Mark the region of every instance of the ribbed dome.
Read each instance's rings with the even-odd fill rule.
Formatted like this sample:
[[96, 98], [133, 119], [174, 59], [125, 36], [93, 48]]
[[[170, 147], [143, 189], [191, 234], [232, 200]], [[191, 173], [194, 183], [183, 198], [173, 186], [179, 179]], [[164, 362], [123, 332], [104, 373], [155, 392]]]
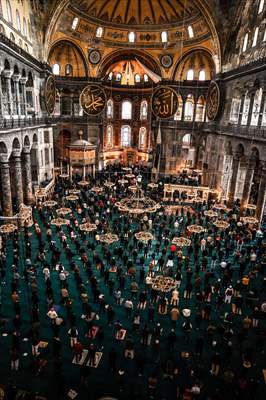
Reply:
[[72, 6], [76, 8], [77, 10], [86, 14], [86, 16], [103, 25], [110, 23], [113, 25], [117, 24], [126, 26], [130, 25], [134, 26], [157, 25], [170, 25], [174, 23], [183, 23], [187, 19], [197, 16], [199, 12], [192, 0], [124, 0], [72, 0]]

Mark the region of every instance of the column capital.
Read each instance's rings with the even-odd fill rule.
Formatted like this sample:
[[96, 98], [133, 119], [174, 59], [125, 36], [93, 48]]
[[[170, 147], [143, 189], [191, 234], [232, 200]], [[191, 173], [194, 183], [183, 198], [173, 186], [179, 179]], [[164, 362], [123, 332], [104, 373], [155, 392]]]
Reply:
[[2, 168], [3, 166], [3, 169], [6, 164], [9, 168], [9, 158], [7, 154], [2, 154], [4, 153], [0, 154], [0, 162]]
[[30, 150], [31, 150], [29, 146], [25, 146], [24, 148], [23, 146], [22, 153], [25, 154], [30, 154]]
[[5, 70], [4, 69], [3, 74], [6, 79], [11, 79], [12, 73], [12, 71], [10, 70]]
[[12, 80], [15, 82], [19, 82], [21, 77], [21, 75], [19, 74], [16, 74], [12, 75]]
[[21, 158], [21, 150], [20, 149], [16, 149], [12, 151], [12, 157], [15, 158]]
[[28, 79], [27, 77], [22, 77], [24, 76], [20, 77], [20, 83], [23, 85], [25, 85]]

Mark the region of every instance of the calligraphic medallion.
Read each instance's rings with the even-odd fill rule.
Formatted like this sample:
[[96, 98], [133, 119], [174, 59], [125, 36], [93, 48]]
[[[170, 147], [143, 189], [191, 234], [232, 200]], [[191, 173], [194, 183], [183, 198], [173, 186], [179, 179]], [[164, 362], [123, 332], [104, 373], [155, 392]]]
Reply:
[[54, 112], [56, 100], [56, 84], [54, 75], [49, 75], [46, 80], [45, 85], [44, 93], [45, 105], [48, 114], [52, 114]]
[[220, 89], [218, 85], [215, 81], [211, 81], [208, 91], [206, 105], [206, 114], [209, 121], [214, 121], [216, 118], [218, 114], [220, 105]]
[[178, 97], [177, 93], [171, 88], [166, 86], [164, 87], [160, 87], [157, 89], [155, 91], [152, 98], [152, 110], [155, 116], [162, 119], [168, 118], [174, 115], [176, 112], [178, 108]]
[[104, 109], [106, 104], [106, 96], [104, 91], [100, 86], [92, 84], [86, 86], [83, 90], [80, 95], [80, 104], [86, 114], [90, 115], [95, 116], [99, 115]]

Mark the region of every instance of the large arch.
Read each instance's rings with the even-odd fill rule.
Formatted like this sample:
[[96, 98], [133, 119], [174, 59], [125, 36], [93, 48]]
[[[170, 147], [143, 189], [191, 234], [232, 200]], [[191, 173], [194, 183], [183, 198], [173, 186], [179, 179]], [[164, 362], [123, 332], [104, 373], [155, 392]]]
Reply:
[[161, 76], [161, 69], [158, 62], [151, 55], [144, 51], [134, 49], [134, 51], [124, 50], [120, 49], [107, 55], [101, 62], [98, 68], [98, 76], [103, 78], [107, 72], [108, 68], [119, 61], [124, 60], [124, 61], [133, 59], [137, 59], [146, 66], [158, 75]]
[[76, 43], [71, 40], [67, 39], [61, 39], [53, 43], [49, 51], [48, 62], [52, 68], [52, 65], [58, 63], [61, 68], [59, 75], [64, 77], [66, 74], [66, 66], [70, 64], [73, 72], [72, 76], [81, 77], [87, 77], [89, 70], [85, 55], [84, 55], [82, 50]]

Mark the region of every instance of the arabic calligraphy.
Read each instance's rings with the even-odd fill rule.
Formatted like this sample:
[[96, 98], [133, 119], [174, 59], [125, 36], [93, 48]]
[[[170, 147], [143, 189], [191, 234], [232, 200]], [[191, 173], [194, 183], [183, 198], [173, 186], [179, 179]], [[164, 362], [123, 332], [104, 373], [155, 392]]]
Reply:
[[164, 119], [164, 118], [168, 118], [174, 115], [178, 108], [178, 98], [177, 94], [172, 88], [168, 87], [160, 87], [154, 92], [152, 100], [152, 110], [153, 112], [156, 117]]
[[96, 85], [87, 85], [83, 90], [80, 96], [80, 104], [86, 114], [95, 116], [99, 114], [104, 110], [106, 103], [106, 96], [104, 91], [100, 86]]
[[215, 81], [211, 81], [207, 96], [206, 110], [206, 114], [208, 118], [209, 121], [214, 121], [217, 117], [220, 105], [220, 91], [219, 87]]
[[52, 114], [54, 111], [56, 100], [56, 88], [55, 77], [52, 75], [50, 75], [47, 79], [45, 85], [45, 89], [44, 94], [46, 110], [47, 110], [48, 114]]

